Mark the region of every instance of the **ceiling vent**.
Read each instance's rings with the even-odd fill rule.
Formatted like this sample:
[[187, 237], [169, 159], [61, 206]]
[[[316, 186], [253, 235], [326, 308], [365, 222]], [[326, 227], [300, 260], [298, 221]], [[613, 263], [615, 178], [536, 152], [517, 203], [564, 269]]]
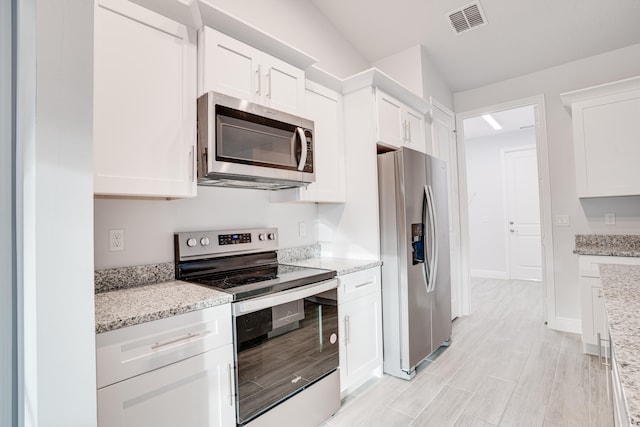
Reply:
[[454, 31], [458, 34], [471, 29], [485, 25], [487, 21], [479, 2], [474, 2], [447, 14]]

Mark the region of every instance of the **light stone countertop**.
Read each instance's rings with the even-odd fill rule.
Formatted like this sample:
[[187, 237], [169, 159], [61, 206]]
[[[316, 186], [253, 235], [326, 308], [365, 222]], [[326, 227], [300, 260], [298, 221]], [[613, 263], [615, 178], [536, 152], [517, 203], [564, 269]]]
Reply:
[[624, 395], [630, 425], [640, 425], [640, 270], [640, 266], [627, 265], [601, 264], [599, 266], [603, 288], [604, 299], [612, 342]]
[[327, 270], [335, 270], [338, 276], [344, 275], [376, 267], [381, 266], [383, 262], [376, 260], [365, 260], [325, 257], [321, 257], [317, 258], [313, 258], [287, 262], [286, 264]]
[[582, 255], [607, 256], [632, 257], [640, 257], [640, 235], [605, 235], [601, 234], [585, 235], [576, 234], [575, 239], [575, 246], [574, 253]]
[[167, 282], [127, 288], [95, 294], [95, 330], [96, 334], [189, 312], [228, 303], [232, 301], [232, 295], [206, 287], [181, 281], [174, 280]]

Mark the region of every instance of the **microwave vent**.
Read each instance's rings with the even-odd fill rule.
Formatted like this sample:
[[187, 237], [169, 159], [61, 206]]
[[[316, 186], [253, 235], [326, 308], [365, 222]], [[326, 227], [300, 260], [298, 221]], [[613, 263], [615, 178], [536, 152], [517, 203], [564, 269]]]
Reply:
[[486, 18], [479, 2], [475, 2], [453, 11], [447, 14], [450, 23], [457, 35], [465, 31], [488, 24]]

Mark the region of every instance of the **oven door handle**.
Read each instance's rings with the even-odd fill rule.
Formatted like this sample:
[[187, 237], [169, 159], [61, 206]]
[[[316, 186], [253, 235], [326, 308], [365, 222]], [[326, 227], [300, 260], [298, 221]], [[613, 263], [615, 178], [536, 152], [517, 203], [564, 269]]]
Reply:
[[329, 290], [337, 288], [337, 279], [331, 279], [329, 280], [295, 288], [261, 297], [235, 303], [232, 304], [232, 309], [233, 317], [237, 317], [246, 314], [267, 308], [306, 298]]

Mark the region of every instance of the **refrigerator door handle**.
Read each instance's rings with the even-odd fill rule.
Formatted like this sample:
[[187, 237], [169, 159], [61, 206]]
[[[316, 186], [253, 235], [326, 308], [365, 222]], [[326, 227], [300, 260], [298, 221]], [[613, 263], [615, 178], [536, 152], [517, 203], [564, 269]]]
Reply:
[[422, 218], [423, 227], [422, 230], [422, 238], [423, 242], [422, 247], [423, 255], [422, 257], [424, 261], [422, 270], [426, 291], [429, 292], [429, 288], [431, 277], [431, 264], [427, 256], [427, 251], [425, 239], [426, 235], [427, 222], [429, 214], [428, 212], [429, 208], [429, 190], [426, 184], [424, 187], [423, 201]]
[[430, 185], [425, 185], [425, 195], [429, 212], [429, 228], [431, 252], [431, 256], [428, 262], [429, 266], [429, 272], [430, 272], [427, 283], [427, 292], [433, 292], [435, 288], [438, 255], [437, 226], [437, 216], [434, 204], [434, 200], [432, 188]]

